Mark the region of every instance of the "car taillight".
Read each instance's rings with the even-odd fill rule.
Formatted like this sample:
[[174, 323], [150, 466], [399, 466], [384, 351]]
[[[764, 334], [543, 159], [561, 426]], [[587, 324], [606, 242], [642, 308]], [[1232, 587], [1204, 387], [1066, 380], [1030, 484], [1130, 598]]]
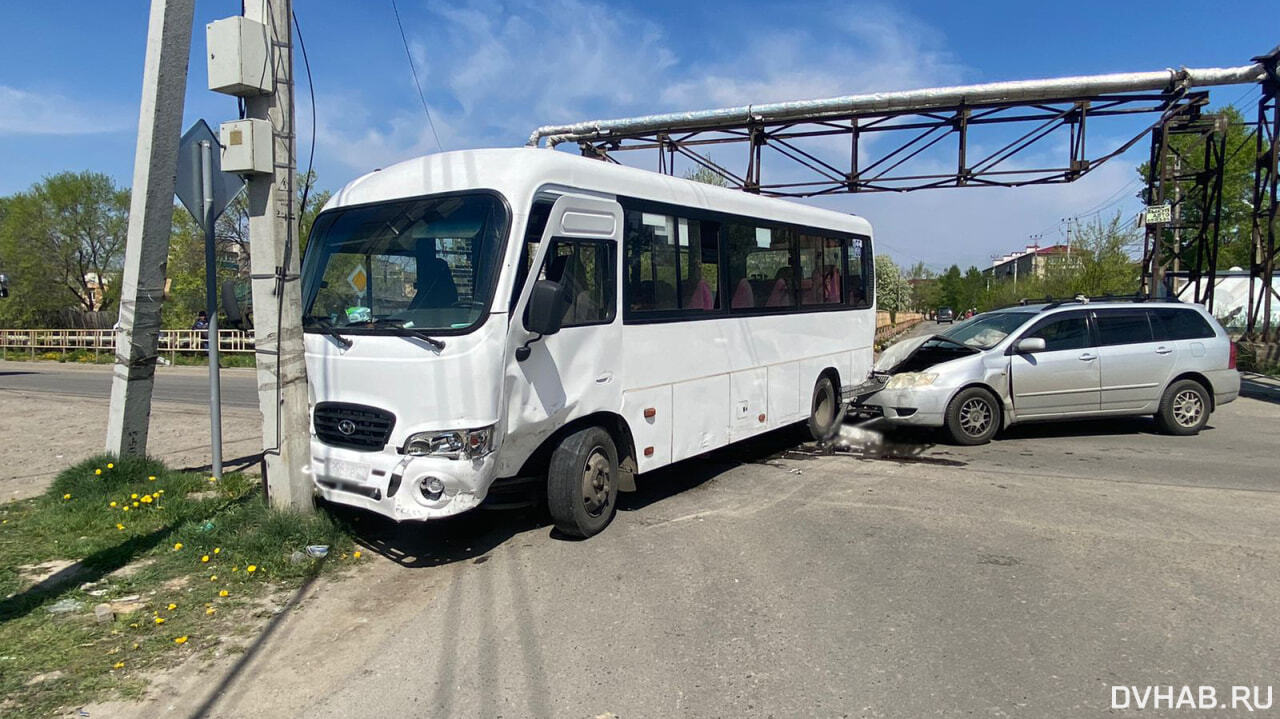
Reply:
[[1237, 365], [1237, 347], [1236, 343], [1232, 342], [1228, 344], [1230, 348], [1229, 353], [1228, 369], [1236, 369]]

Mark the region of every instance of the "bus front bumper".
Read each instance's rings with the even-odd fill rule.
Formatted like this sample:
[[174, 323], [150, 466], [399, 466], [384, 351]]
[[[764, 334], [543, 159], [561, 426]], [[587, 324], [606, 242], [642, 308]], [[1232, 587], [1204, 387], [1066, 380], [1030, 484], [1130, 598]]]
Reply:
[[[311, 469], [316, 493], [329, 502], [362, 508], [399, 521], [426, 520], [453, 516], [474, 508], [482, 502], [494, 477], [496, 464], [494, 453], [474, 460], [404, 455], [394, 452], [364, 452], [332, 447], [313, 438], [311, 442], [312, 458]], [[432, 478], [442, 480], [444, 491], [434, 498], [424, 491]]]

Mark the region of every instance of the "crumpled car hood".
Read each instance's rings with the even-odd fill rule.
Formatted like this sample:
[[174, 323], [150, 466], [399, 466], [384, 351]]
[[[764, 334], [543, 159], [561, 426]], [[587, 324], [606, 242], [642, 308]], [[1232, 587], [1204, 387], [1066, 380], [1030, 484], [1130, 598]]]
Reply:
[[892, 373], [895, 367], [907, 359], [927, 340], [931, 339], [932, 335], [922, 335], [904, 340], [894, 344], [885, 349], [876, 360], [873, 367], [873, 371], [877, 372]]

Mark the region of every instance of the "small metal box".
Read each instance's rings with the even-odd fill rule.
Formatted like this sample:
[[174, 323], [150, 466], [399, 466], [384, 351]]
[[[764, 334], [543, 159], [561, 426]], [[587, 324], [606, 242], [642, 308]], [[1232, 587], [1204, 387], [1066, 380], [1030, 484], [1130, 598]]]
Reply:
[[273, 137], [271, 125], [268, 121], [260, 119], [245, 119], [221, 123], [220, 127], [221, 163], [221, 170], [225, 172], [269, 174], [273, 172]]
[[274, 85], [274, 69], [271, 64], [271, 53], [269, 48], [267, 28], [264, 24], [242, 17], [230, 17], [210, 23], [206, 28], [208, 84], [210, 90], [238, 96], [247, 96], [273, 93]]

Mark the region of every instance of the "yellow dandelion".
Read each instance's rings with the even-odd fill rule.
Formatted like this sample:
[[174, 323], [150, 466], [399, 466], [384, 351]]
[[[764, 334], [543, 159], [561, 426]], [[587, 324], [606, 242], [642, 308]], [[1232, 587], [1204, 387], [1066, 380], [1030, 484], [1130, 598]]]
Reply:
[[95, 476], [96, 475], [100, 475], [102, 474], [102, 470], [100, 468], [96, 468], [94, 471]]
[[148, 478], [149, 481], [154, 481], [156, 480], [156, 476], [152, 475], [148, 476]]
[[174, 643], [179, 645], [183, 644], [187, 641], [188, 637], [185, 635], [178, 637], [174, 638]]
[[67, 493], [63, 495], [63, 500], [67, 500], [71, 499], [72, 494], [68, 493]]
[[[135, 629], [139, 628], [139, 624], [137, 623], [132, 623], [128, 626]], [[135, 649], [139, 646], [136, 642], [133, 646], [134, 650]]]
[[129, 512], [130, 508], [128, 505], [126, 505], [122, 507], [122, 510], [127, 512], [128, 510]]
[[211, 575], [210, 577], [210, 581], [215, 581], [218, 579], [217, 575]]
[[154, 500], [153, 499], [151, 495], [145, 495], [139, 500], [143, 503], [150, 503]]
[[171, 611], [177, 608], [178, 605], [175, 603], [169, 603], [167, 607], [168, 610]]
[[116, 508], [117, 506], [117, 502], [112, 500], [109, 504], [110, 509], [111, 508]]
[[226, 597], [230, 594], [229, 593], [228, 591], [224, 589], [219, 592], [219, 597]]
[[210, 482], [216, 482], [218, 478], [210, 476], [208, 480]]
[[246, 571], [249, 573], [254, 573], [257, 569], [256, 565], [247, 565]]
[[164, 494], [164, 490], [162, 488], [161, 490], [157, 490], [155, 494], [158, 495], [162, 495]]
[[125, 526], [121, 523], [117, 523], [116, 526], [117, 530], [124, 530]]
[[207, 563], [210, 559], [209, 555], [204, 555], [200, 558], [202, 563]]
[[352, 558], [359, 559], [362, 555], [362, 553], [358, 550], [353, 552], [352, 556], [354, 557]]
[[214, 554], [219, 554], [221, 550], [220, 549], [220, 548], [215, 547], [215, 548], [213, 551]]
[[115, 669], [120, 669], [124, 667], [126, 662], [122, 661], [118, 661], [120, 662], [115, 663], [112, 668]]
[[114, 464], [113, 463], [109, 463], [106, 465], [108, 469], [112, 469], [114, 468]]
[[138, 499], [139, 495], [137, 493], [133, 493], [130, 498], [135, 500]]
[[206, 615], [213, 615], [216, 613], [216, 609], [215, 609], [211, 607], [206, 609]]
[[238, 565], [237, 567], [233, 567], [232, 572], [238, 572]]
[[178, 543], [175, 543], [173, 548], [175, 551], [180, 550], [183, 548], [183, 544], [180, 542], [176, 542]]
[[165, 618], [161, 617], [155, 617], [154, 619], [154, 623], [158, 625], [165, 623]]
[[131, 503], [133, 507], [137, 507], [140, 506], [138, 501], [135, 501]]

